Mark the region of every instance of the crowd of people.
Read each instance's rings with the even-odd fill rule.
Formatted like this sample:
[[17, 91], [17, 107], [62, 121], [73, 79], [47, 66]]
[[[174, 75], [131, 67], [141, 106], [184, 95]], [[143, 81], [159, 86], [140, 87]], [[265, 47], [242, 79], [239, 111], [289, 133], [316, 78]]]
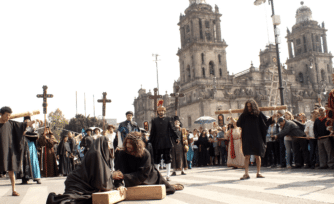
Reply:
[[[244, 112], [237, 118], [227, 117], [227, 124], [223, 126], [213, 125], [212, 129], [201, 128], [190, 131], [183, 127], [179, 117], [165, 117], [166, 108], [160, 102], [157, 109], [157, 117], [152, 120], [149, 127], [148, 121], [142, 129], [132, 120], [133, 112], [126, 112], [126, 120], [117, 127], [109, 124], [105, 131], [97, 127], [93, 129], [87, 128], [85, 132], [76, 136], [70, 131], [62, 135], [61, 140], [57, 142], [50, 128], [46, 127], [39, 137], [33, 127], [35, 121], [31, 121], [30, 117], [24, 117], [24, 123], [20, 123], [9, 120], [12, 110], [8, 107], [1, 108], [0, 129], [1, 148], [0, 155], [0, 172], [2, 177], [8, 172], [13, 188], [13, 196], [20, 195], [15, 190], [15, 175], [26, 185], [31, 178], [40, 185], [42, 177], [67, 176], [65, 192], [61, 197], [50, 193], [48, 200], [50, 204], [61, 203], [64, 199], [86, 200], [92, 197], [82, 196], [82, 192], [95, 192], [101, 190], [119, 189], [123, 194], [126, 187], [144, 184], [166, 184], [168, 195], [184, 188], [182, 184], [172, 186], [167, 182], [180, 171], [182, 175], [186, 175], [186, 170], [195, 167], [214, 166], [218, 165], [245, 169], [245, 174], [239, 179], [243, 180], [251, 178], [248, 173], [249, 165], [257, 165], [257, 171], [256, 178], [265, 178], [260, 172], [261, 167], [274, 168], [305, 168], [334, 169], [333, 122], [332, 105], [330, 101], [323, 107], [316, 105], [308, 120], [304, 113], [293, 116], [292, 112], [281, 110], [268, 117], [263, 114], [254, 100], [250, 100], [245, 103]], [[167, 169], [165, 178], [158, 172], [163, 168]], [[94, 181], [89, 178], [95, 173], [101, 176]], [[84, 185], [82, 178], [90, 182], [89, 187]], [[5, 162], [5, 158], [13, 159]], [[145, 174], [142, 179], [139, 174]]]

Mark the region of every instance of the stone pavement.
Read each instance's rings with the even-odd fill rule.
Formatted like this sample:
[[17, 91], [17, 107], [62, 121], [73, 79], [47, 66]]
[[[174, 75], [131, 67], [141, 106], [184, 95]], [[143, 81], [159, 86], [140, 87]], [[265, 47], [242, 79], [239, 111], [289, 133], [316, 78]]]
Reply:
[[[159, 201], [123, 201], [122, 204], [149, 203], [175, 204], [196, 203], [200, 204], [211, 203], [209, 204], [222, 203], [244, 204], [251, 203], [259, 204], [286, 203], [306, 204], [325, 203], [334, 203], [334, 170], [303, 170], [271, 169], [263, 168], [262, 174], [267, 178], [261, 179], [255, 178], [256, 171], [256, 167], [251, 167], [250, 172], [251, 179], [244, 181], [238, 180], [245, 172], [241, 169], [233, 169], [225, 167], [203, 167], [186, 170], [187, 175], [181, 176], [179, 171], [177, 176], [172, 177], [171, 184], [180, 183], [184, 184], [185, 189], [167, 197], [163, 200]], [[20, 180], [17, 180], [17, 191], [22, 195], [18, 197], [12, 197], [10, 183], [8, 179], [0, 179], [0, 204], [45, 204], [47, 196], [49, 192], [63, 193], [64, 189], [64, 177], [58, 177], [54, 178], [43, 178], [41, 186], [33, 183], [26, 185], [19, 185]], [[165, 177], [165, 170], [161, 172]]]

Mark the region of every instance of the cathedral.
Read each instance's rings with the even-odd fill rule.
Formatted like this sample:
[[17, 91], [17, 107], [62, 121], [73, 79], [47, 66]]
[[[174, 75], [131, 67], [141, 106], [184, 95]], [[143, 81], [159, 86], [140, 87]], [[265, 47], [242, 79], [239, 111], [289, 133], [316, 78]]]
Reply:
[[[185, 95], [179, 99], [175, 109], [175, 98], [167, 94], [162, 95], [168, 116], [174, 116], [176, 109], [184, 127], [191, 130], [200, 126], [193, 122], [201, 116], [210, 116], [216, 118], [215, 110], [243, 109], [246, 101], [254, 98], [260, 106], [276, 106], [280, 105], [276, 48], [275, 44], [270, 44], [260, 51], [260, 64], [258, 68], [253, 66], [239, 73], [231, 75], [227, 69], [226, 52], [228, 45], [221, 36], [220, 14], [218, 6], [214, 8], [203, 0], [190, 0], [190, 5], [180, 17], [178, 25], [180, 29], [181, 46], [178, 50], [180, 77], [173, 85], [174, 93], [181, 93]], [[284, 103], [293, 114], [304, 113], [309, 117], [310, 113], [318, 99], [326, 100], [326, 92], [334, 88], [331, 79], [332, 69], [332, 53], [328, 52], [325, 23], [320, 24], [312, 18], [312, 10], [303, 4], [296, 12], [296, 22], [292, 29], [288, 29], [286, 37], [288, 45], [289, 57], [286, 62], [286, 67], [282, 67], [282, 74], [284, 93]], [[143, 126], [144, 121], [150, 121], [155, 116], [154, 109], [154, 100], [150, 99], [152, 92], [141, 88], [138, 92], [138, 97], [134, 99], [135, 120], [139, 126]], [[235, 113], [232, 117], [239, 117]]]

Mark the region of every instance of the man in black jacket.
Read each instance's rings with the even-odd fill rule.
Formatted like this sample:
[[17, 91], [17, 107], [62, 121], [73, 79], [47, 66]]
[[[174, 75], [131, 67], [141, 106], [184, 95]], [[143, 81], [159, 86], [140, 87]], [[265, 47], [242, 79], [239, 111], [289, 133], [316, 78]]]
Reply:
[[[306, 136], [305, 132], [299, 127], [303, 125], [301, 124], [296, 124], [296, 121], [285, 120], [284, 118], [279, 118], [278, 121], [279, 125], [280, 123], [281, 130], [278, 134], [273, 137], [276, 139], [283, 138], [288, 135], [292, 137], [293, 139], [293, 148], [295, 160], [296, 165], [295, 168], [299, 168], [303, 166], [302, 161], [302, 156], [304, 160], [305, 165], [306, 164], [305, 168], [309, 168], [310, 167], [309, 160], [309, 155], [308, 148], [307, 144], [308, 144], [306, 139], [296, 138], [294, 137], [306, 137]], [[299, 150], [300, 148], [302, 151], [302, 155]]]
[[168, 181], [170, 177], [171, 161], [171, 155], [172, 141], [173, 139], [176, 143], [180, 142], [178, 137], [175, 133], [172, 127], [173, 120], [169, 117], [165, 117], [165, 113], [166, 109], [162, 104], [163, 104], [163, 100], [160, 100], [158, 104], [157, 113], [158, 111], [158, 117], [154, 118], [151, 123], [152, 125], [149, 141], [152, 144], [154, 157], [154, 161], [156, 169], [159, 169], [159, 164], [161, 160], [161, 155], [163, 155], [164, 162], [166, 163], [167, 175], [167, 181]]
[[[326, 124], [327, 119], [325, 114], [325, 110], [323, 107], [319, 108], [320, 117], [315, 120], [314, 125], [314, 133], [315, 137], [318, 141], [318, 148], [320, 165], [320, 169], [325, 169], [328, 167], [332, 169], [334, 169], [334, 151], [332, 147], [331, 141], [329, 137], [321, 138], [322, 136], [326, 136], [330, 135], [330, 133], [327, 129], [325, 124]], [[327, 160], [326, 162], [326, 158], [327, 156]]]

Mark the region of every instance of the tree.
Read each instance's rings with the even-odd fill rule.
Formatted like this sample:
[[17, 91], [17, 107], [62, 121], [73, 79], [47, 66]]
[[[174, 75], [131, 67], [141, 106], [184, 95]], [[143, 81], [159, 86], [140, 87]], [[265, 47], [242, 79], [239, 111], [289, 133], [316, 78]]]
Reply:
[[55, 136], [58, 141], [61, 139], [61, 135], [63, 131], [63, 130], [68, 123], [68, 121], [64, 116], [62, 112], [58, 107], [55, 112], [53, 112], [49, 113], [48, 118], [49, 124], [50, 122], [50, 127]]
[[90, 116], [85, 117], [85, 116], [81, 114], [77, 114], [74, 118], [70, 119], [69, 123], [65, 126], [65, 129], [70, 130], [76, 132], [81, 132], [82, 129], [85, 129], [91, 127], [98, 127], [102, 128], [103, 126], [103, 121], [94, 117], [88, 117]]

